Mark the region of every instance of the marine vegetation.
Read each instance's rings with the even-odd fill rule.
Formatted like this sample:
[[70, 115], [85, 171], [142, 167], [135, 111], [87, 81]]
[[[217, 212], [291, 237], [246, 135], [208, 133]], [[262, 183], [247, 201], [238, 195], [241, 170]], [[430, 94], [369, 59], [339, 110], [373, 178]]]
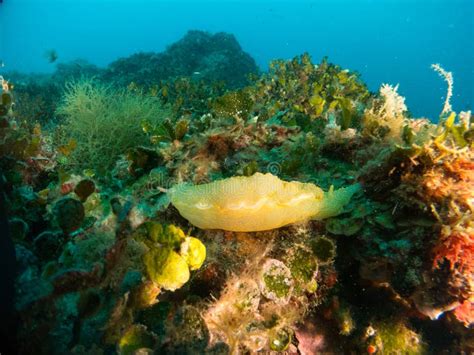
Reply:
[[16, 72], [5, 73], [9, 80], [15, 83], [15, 94], [18, 105], [17, 109], [22, 118], [47, 124], [56, 119], [55, 110], [60, 103], [64, 87], [68, 82], [89, 79], [117, 88], [139, 88], [142, 92], [161, 99], [165, 103], [171, 103], [175, 110], [186, 113], [197, 111], [201, 114], [207, 113], [209, 102], [217, 95], [222, 95], [227, 88], [237, 89], [248, 85], [252, 76], [257, 75], [259, 71], [254, 59], [247, 53], [243, 51], [233, 34], [223, 33], [212, 34], [204, 31], [193, 30], [186, 33], [184, 37], [171, 45], [163, 52], [137, 53], [125, 58], [119, 58], [103, 69], [83, 59], [78, 59], [66, 62], [55, 59], [55, 71], [51, 74], [27, 74]]
[[72, 170], [79, 171], [89, 168], [104, 174], [114, 166], [117, 156], [130, 148], [145, 144], [149, 141], [139, 124], [144, 120], [156, 124], [161, 124], [167, 117], [169, 113], [156, 98], [138, 93], [131, 93], [127, 90], [114, 89], [103, 84], [89, 80], [69, 83], [66, 87], [62, 102], [57, 109], [57, 114], [63, 117], [62, 123], [57, 131], [63, 157], [64, 164], [70, 166]]
[[[8, 209], [9, 223], [17, 257], [16, 308], [20, 322], [20, 353], [81, 354], [132, 354], [155, 353], [200, 354], [282, 353], [435, 354], [473, 352], [474, 300], [474, 122], [471, 112], [452, 107], [449, 100], [454, 90], [452, 74], [435, 64], [434, 68], [449, 85], [438, 122], [411, 116], [397, 85], [384, 84], [372, 94], [357, 74], [324, 60], [315, 65], [308, 54], [270, 63], [268, 72], [259, 75], [248, 56], [233, 62], [236, 72], [227, 72], [227, 85], [221, 84], [227, 61], [242, 50], [231, 35], [193, 32], [161, 54], [138, 54], [118, 60], [105, 69], [83, 66], [97, 77], [77, 80], [74, 68], [63, 68], [72, 80], [58, 80], [45, 112], [55, 117], [49, 121], [32, 109], [45, 85], [30, 86], [25, 78], [16, 95], [15, 76], [0, 78], [0, 166]], [[243, 73], [255, 73], [249, 81]], [[189, 53], [196, 53], [194, 64]]]

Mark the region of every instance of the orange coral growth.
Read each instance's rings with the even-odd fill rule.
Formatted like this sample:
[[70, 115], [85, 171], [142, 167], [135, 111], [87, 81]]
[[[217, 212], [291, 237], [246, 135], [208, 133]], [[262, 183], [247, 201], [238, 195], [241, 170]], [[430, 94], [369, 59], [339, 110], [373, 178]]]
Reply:
[[423, 184], [430, 196], [440, 202], [450, 200], [454, 201], [461, 206], [468, 209], [473, 210], [474, 192], [474, 161], [468, 157], [461, 156], [451, 161], [446, 161], [440, 166], [426, 173], [424, 179]]
[[455, 317], [467, 327], [468, 327], [473, 324], [474, 324], [474, 303], [469, 301], [470, 300], [466, 300], [454, 310], [454, 313]]
[[453, 227], [447, 226], [443, 226], [442, 234], [439, 243], [433, 250], [434, 254], [433, 266], [436, 268], [445, 260], [449, 261], [451, 270], [456, 269], [464, 275], [472, 275], [474, 272], [474, 229], [472, 220], [469, 220], [473, 217], [467, 214], [460, 222], [460, 223]]
[[455, 160], [450, 164], [445, 164], [448, 171], [456, 175], [459, 179], [467, 181], [474, 181], [474, 161], [467, 159], [463, 157], [459, 157], [461, 158]]

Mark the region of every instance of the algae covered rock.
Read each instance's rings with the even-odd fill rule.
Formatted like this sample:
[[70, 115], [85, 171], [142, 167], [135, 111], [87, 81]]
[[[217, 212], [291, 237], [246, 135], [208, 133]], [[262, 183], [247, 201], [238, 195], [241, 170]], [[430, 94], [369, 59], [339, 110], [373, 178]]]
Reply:
[[88, 290], [88, 291], [81, 293], [77, 301], [77, 307], [78, 313], [81, 318], [87, 318], [92, 316], [97, 313], [102, 305], [103, 300], [101, 294], [94, 290]]
[[140, 86], [151, 87], [155, 84], [167, 79], [182, 76], [186, 76], [209, 82], [223, 81], [228, 88], [242, 87], [248, 84], [248, 74], [257, 74], [258, 68], [253, 58], [242, 49], [234, 36], [224, 32], [213, 34], [202, 31], [193, 30], [188, 32], [183, 38], [169, 46], [166, 51], [159, 53], [137, 53], [125, 58], [121, 58], [111, 63], [106, 70], [103, 77], [106, 81], [111, 81], [126, 86], [133, 82]]
[[61, 252], [66, 240], [66, 237], [63, 233], [55, 231], [45, 231], [40, 234], [35, 238], [33, 243], [34, 249], [36, 256], [42, 260], [49, 260], [57, 258]]
[[266, 298], [283, 303], [287, 303], [292, 294], [294, 285], [294, 281], [292, 277], [290, 269], [281, 261], [274, 259], [268, 259], [262, 267], [262, 274], [260, 282], [260, 288], [262, 293]]
[[[154, 168], [155, 168], [163, 163], [162, 159], [156, 151], [152, 149], [145, 147], [136, 147], [128, 149], [126, 157], [129, 163], [128, 169], [132, 175], [137, 176], [147, 173]], [[142, 127], [144, 124], [142, 122]]]
[[131, 355], [135, 354], [139, 351], [145, 351], [145, 353], [152, 353], [152, 350], [155, 346], [157, 340], [155, 335], [147, 330], [145, 326], [141, 325], [134, 325], [129, 328], [121, 338], [118, 344], [118, 353], [124, 355]]
[[291, 250], [291, 254], [289, 255], [287, 264], [291, 272], [292, 277], [295, 281], [295, 285], [299, 289], [314, 292], [317, 287], [317, 284], [315, 279], [318, 269], [318, 261], [316, 257], [312, 251], [307, 248], [303, 246], [298, 246]]
[[82, 202], [86, 201], [89, 196], [96, 190], [95, 185], [93, 181], [89, 179], [84, 179], [79, 182], [76, 186], [74, 190], [74, 191], [81, 201]]
[[376, 322], [372, 327], [374, 335], [368, 338], [369, 345], [385, 353], [393, 353], [400, 352], [406, 354], [411, 354], [415, 355], [420, 354], [425, 354], [427, 349], [420, 334], [411, 329], [407, 326], [405, 321], [396, 319], [390, 319], [380, 322]]
[[167, 336], [170, 340], [160, 349], [163, 353], [178, 354], [193, 354], [208, 353], [205, 351], [210, 339], [209, 331], [198, 309], [194, 306], [186, 305], [179, 310], [174, 316], [172, 320], [168, 323]]
[[271, 350], [281, 352], [287, 350], [292, 341], [293, 336], [293, 332], [292, 330], [287, 328], [282, 328], [284, 329], [278, 329], [271, 333], [269, 341]]
[[85, 216], [85, 212], [83, 204], [79, 201], [70, 197], [66, 197], [61, 199], [54, 205], [53, 209], [57, 224], [64, 232], [64, 233], [68, 234], [80, 228]]
[[314, 254], [317, 258], [320, 263], [329, 263], [335, 258], [336, 254], [336, 247], [335, 242], [331, 239], [324, 236], [320, 236], [311, 241], [311, 247]]
[[17, 241], [21, 241], [25, 239], [29, 231], [29, 227], [28, 225], [23, 219], [19, 218], [13, 218], [9, 220], [9, 226], [11, 235], [13, 240]]
[[236, 293], [233, 297], [234, 304], [232, 305], [236, 308], [241, 312], [253, 312], [257, 311], [261, 298], [259, 286], [255, 280], [248, 278], [244, 279], [239, 279], [233, 286], [233, 291]]
[[355, 234], [360, 231], [363, 226], [364, 222], [362, 219], [348, 218], [332, 218], [327, 221], [326, 226], [326, 230], [331, 233], [336, 235], [340, 235], [351, 236]]

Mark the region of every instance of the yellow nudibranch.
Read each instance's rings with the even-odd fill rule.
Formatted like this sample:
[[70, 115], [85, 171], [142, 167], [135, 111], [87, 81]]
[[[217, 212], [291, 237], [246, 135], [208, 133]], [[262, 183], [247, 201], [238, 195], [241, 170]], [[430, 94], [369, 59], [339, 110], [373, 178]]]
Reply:
[[234, 177], [200, 185], [181, 184], [173, 187], [167, 192], [172, 204], [177, 208], [181, 215], [194, 225], [202, 229], [218, 229], [241, 232], [260, 231], [269, 230], [310, 219], [322, 219], [337, 215], [342, 212], [343, 207], [349, 202], [353, 194], [361, 187], [357, 184], [336, 190], [330, 189], [327, 193], [313, 183], [290, 182], [284, 181], [269, 173], [265, 174], [257, 173], [249, 177]]

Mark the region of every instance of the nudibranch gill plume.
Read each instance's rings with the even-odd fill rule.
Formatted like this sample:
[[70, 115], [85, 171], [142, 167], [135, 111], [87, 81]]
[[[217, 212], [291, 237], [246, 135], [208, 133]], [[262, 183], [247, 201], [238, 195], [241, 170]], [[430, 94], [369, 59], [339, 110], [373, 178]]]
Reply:
[[185, 219], [194, 225], [202, 229], [220, 229], [230, 231], [246, 232], [270, 230], [294, 223], [300, 222], [311, 219], [322, 219], [338, 215], [361, 185], [357, 184], [335, 190], [331, 188], [327, 193], [313, 183], [290, 182], [284, 181], [269, 173], [265, 174], [257, 173], [249, 177], [233, 177], [202, 185], [180, 184], [171, 188], [168, 193], [171, 202]]

